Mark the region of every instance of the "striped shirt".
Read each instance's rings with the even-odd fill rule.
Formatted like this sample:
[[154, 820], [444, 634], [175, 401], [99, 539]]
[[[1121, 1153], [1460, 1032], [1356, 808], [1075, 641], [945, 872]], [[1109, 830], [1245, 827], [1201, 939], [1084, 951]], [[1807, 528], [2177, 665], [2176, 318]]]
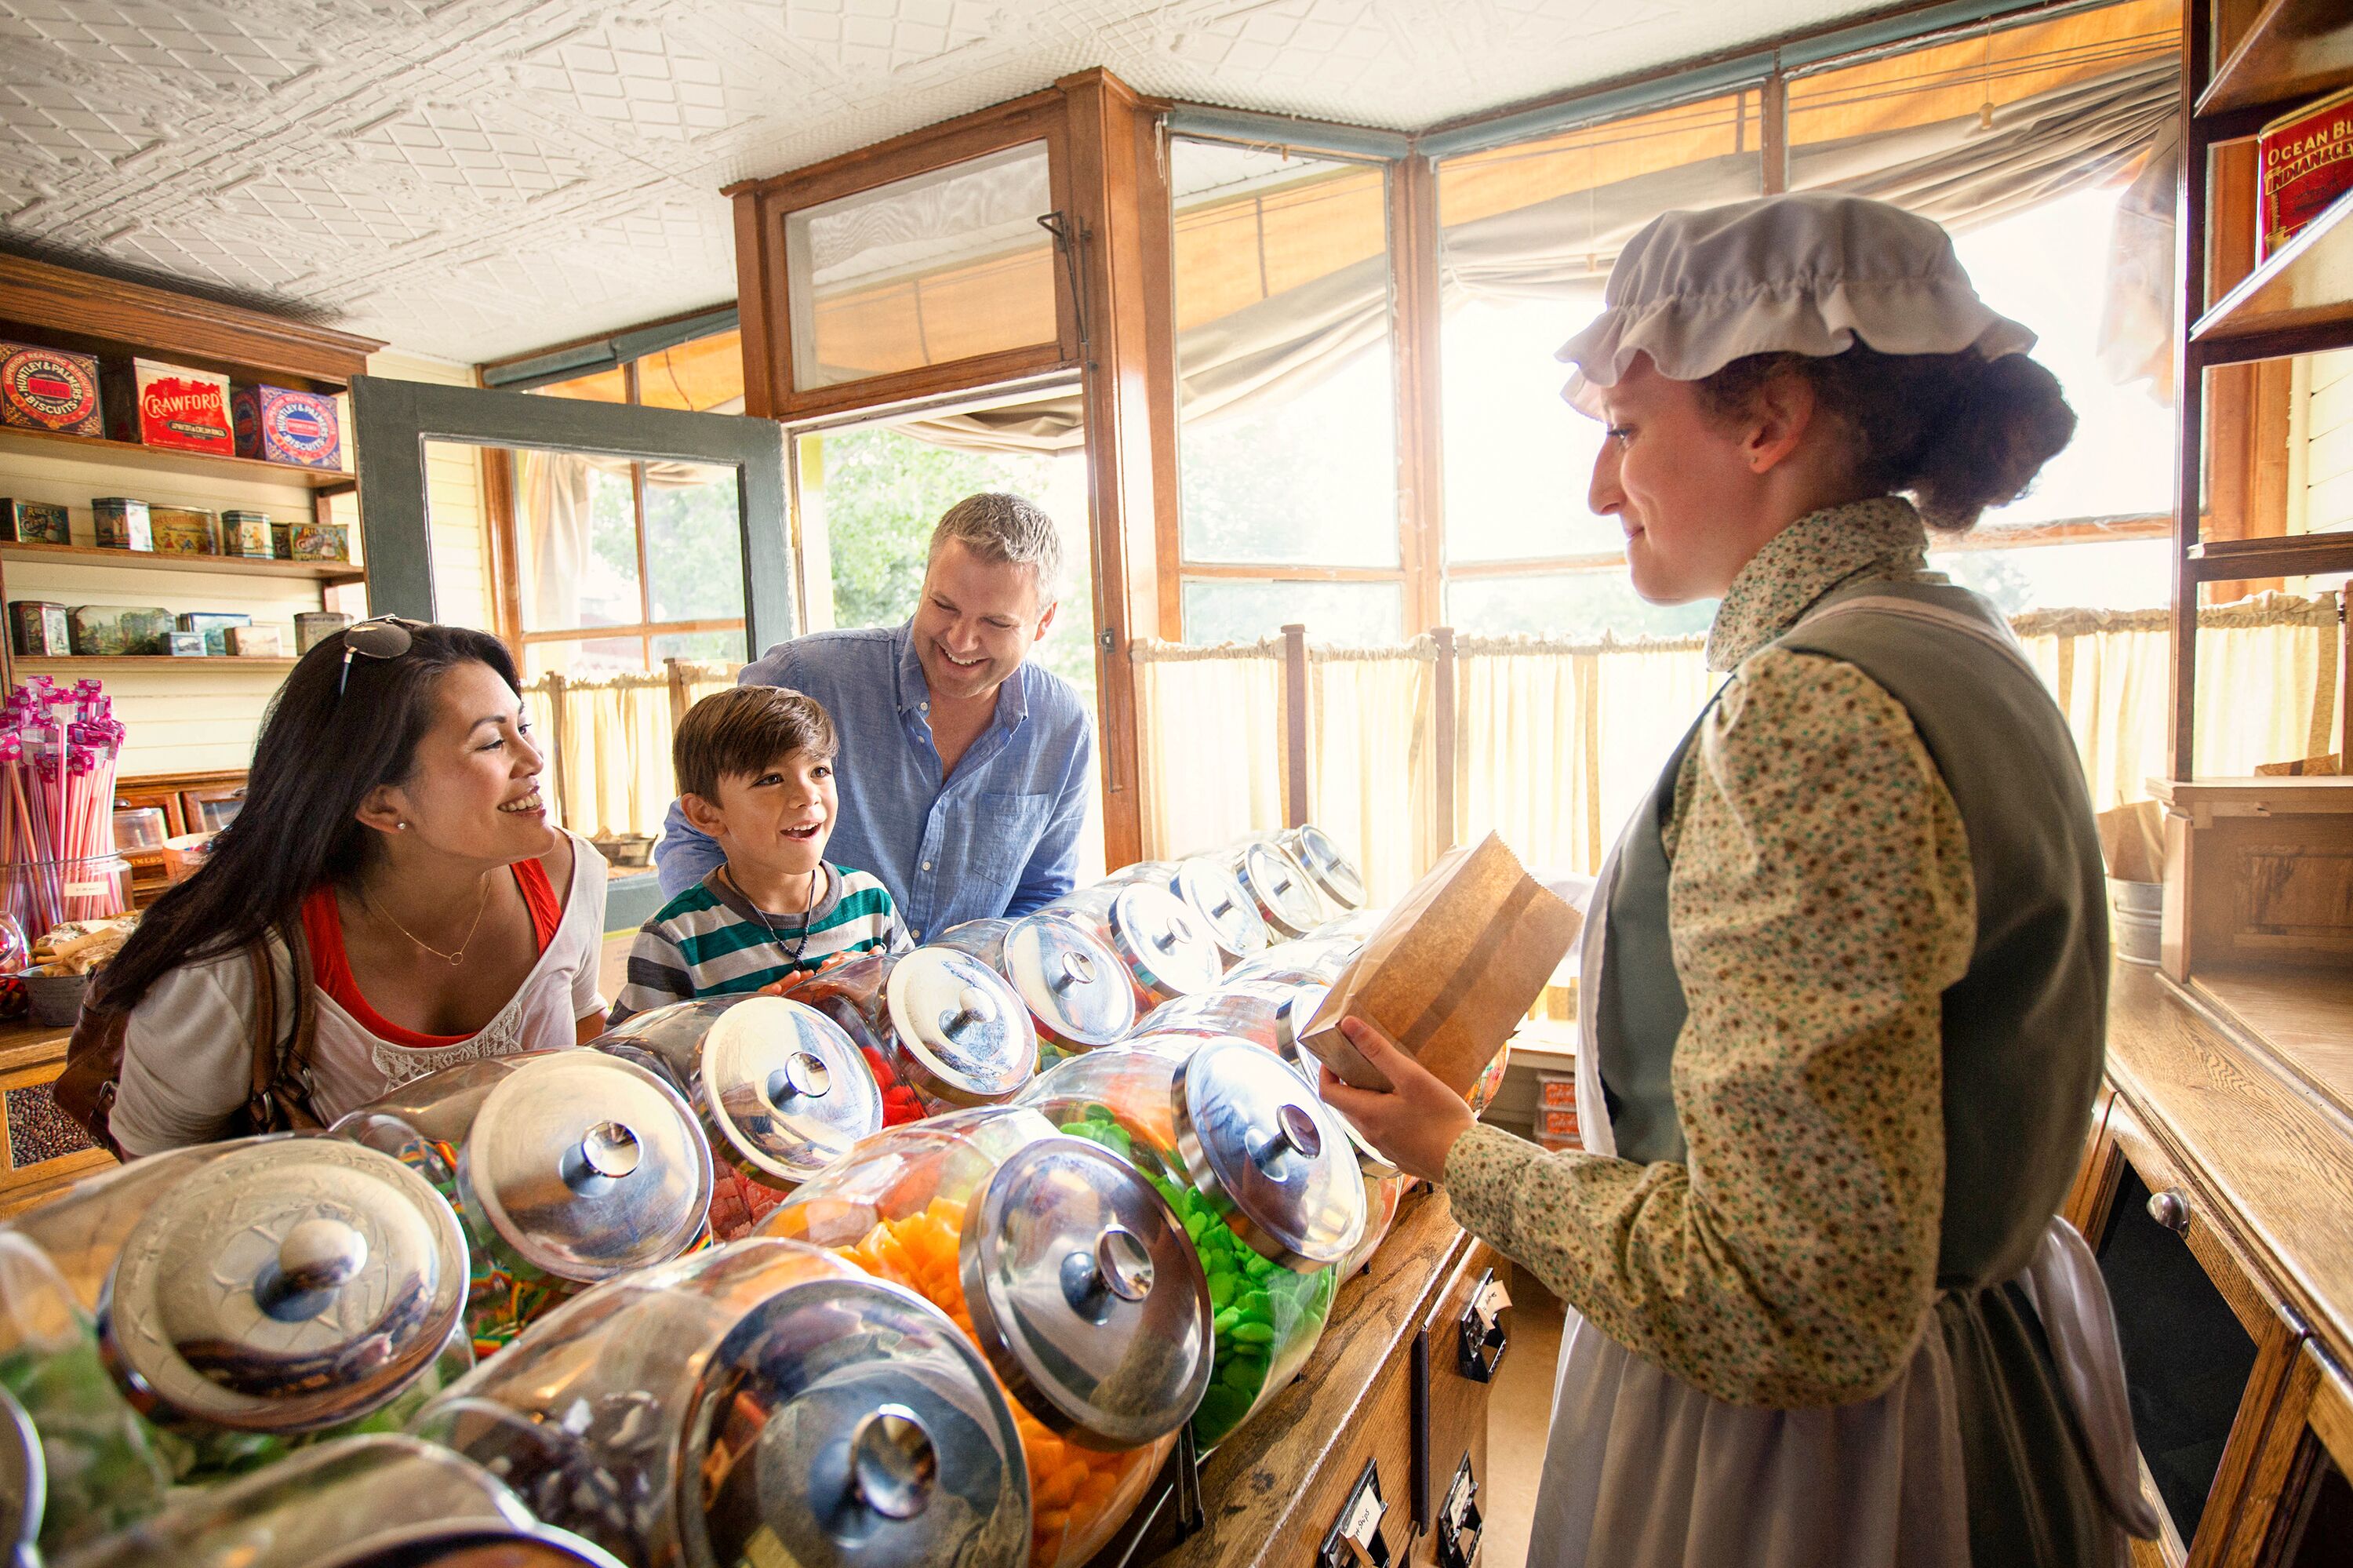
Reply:
[[891, 895], [881, 882], [870, 874], [825, 863], [826, 887], [807, 913], [762, 915], [724, 878], [723, 865], [670, 901], [640, 928], [629, 953], [625, 983], [608, 1016], [611, 1026], [654, 1007], [699, 997], [750, 993], [797, 974], [813, 972], [835, 955], [892, 950], [905, 943]]

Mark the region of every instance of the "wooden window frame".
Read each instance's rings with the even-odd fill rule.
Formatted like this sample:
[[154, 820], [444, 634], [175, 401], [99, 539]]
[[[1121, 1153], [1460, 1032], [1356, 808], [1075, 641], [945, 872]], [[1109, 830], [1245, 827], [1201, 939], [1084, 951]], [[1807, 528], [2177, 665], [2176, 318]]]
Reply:
[[1067, 95], [1057, 87], [785, 174], [728, 185], [723, 193], [734, 201], [747, 414], [795, 422], [965, 392], [1079, 366], [1082, 351], [1079, 315], [1058, 244], [1052, 269], [1056, 333], [1054, 341], [807, 388], [797, 386], [793, 363], [792, 292], [785, 236], [785, 221], [795, 213], [1035, 142], [1045, 143], [1052, 212], [1074, 212], [1073, 152]]

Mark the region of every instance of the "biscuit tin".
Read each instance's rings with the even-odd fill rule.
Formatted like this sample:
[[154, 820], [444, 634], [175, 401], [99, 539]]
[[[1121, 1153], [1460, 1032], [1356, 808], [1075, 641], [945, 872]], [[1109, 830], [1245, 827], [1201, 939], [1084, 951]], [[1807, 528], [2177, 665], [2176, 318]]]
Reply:
[[67, 612], [72, 653], [80, 657], [165, 654], [174, 623], [172, 613], [163, 609], [90, 605], [73, 608]]
[[143, 500], [121, 497], [99, 497], [92, 500], [96, 544], [101, 547], [143, 551], [154, 550], [149, 506]]
[[313, 468], [337, 471], [341, 466], [339, 411], [334, 397], [275, 387], [240, 384], [233, 387], [232, 408], [236, 450], [239, 456]]
[[223, 554], [250, 558], [273, 558], [276, 553], [270, 521], [267, 514], [259, 511], [230, 509], [221, 513], [221, 542]]
[[299, 612], [293, 617], [297, 654], [302, 654], [353, 624], [351, 616], [343, 612], [321, 610]]
[[69, 511], [64, 505], [0, 497], [0, 539], [11, 542], [69, 545], [71, 541]]
[[175, 620], [179, 631], [198, 635], [203, 641], [205, 652], [212, 655], [226, 655], [229, 651], [227, 634], [231, 628], [249, 626], [252, 620], [248, 614], [222, 612], [182, 612]]
[[347, 524], [324, 524], [310, 521], [289, 524], [273, 521], [271, 526], [276, 555], [280, 558], [315, 560], [349, 561]]
[[168, 633], [166, 652], [174, 657], [204, 657], [209, 652], [205, 637], [201, 633], [175, 630]]
[[95, 356], [10, 341], [0, 341], [0, 424], [87, 436], [103, 435], [100, 363]]
[[67, 607], [60, 603], [32, 600], [16, 600], [7, 604], [14, 652], [21, 656], [64, 656], [72, 652]]
[[207, 510], [151, 503], [149, 510], [153, 544], [156, 552], [189, 555], [220, 555], [220, 532], [215, 514]]
[[107, 366], [104, 376], [107, 432], [115, 439], [159, 446], [233, 456], [235, 450], [228, 403], [230, 383], [225, 375], [141, 358]]
[[279, 628], [272, 626], [231, 626], [227, 630], [227, 648], [229, 654], [238, 657], [261, 657], [275, 658], [283, 656], [282, 641]]
[[2290, 243], [2295, 236], [2353, 187], [2353, 87], [2348, 87], [2272, 122], [2257, 134], [2259, 210], [2256, 259], [2258, 264]]

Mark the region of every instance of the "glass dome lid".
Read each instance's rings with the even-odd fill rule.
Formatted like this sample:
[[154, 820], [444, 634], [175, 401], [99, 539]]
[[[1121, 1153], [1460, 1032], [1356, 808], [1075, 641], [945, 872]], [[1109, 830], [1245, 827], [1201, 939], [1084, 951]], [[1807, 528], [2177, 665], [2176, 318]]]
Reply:
[[300, 1136], [249, 1145], [203, 1166], [161, 1194], [126, 1239], [100, 1300], [97, 1326], [109, 1362], [134, 1404], [158, 1422], [295, 1434], [353, 1421], [393, 1399], [438, 1357], [459, 1323], [468, 1290], [468, 1251], [455, 1213], [424, 1178], [387, 1155], [331, 1136]]
[[912, 1292], [879, 1281], [834, 1279], [793, 1286], [761, 1303], [733, 1328], [707, 1360], [690, 1400], [686, 1453], [676, 1475], [689, 1561], [738, 1568], [1020, 1568], [1028, 1560], [1030, 1531], [1029, 1482], [1011, 1409], [977, 1353], [946, 1316]]

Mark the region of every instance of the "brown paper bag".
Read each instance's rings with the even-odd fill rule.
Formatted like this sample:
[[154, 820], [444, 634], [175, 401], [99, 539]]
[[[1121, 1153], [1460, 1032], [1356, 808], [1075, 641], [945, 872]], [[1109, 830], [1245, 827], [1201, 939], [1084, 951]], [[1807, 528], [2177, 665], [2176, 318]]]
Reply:
[[1362, 952], [1339, 977], [1302, 1035], [1302, 1044], [1344, 1080], [1361, 1088], [1388, 1089], [1389, 1082], [1340, 1033], [1339, 1020], [1353, 1013], [1374, 1023], [1457, 1093], [1466, 1093], [1538, 997], [1581, 930], [1581, 915], [1532, 878], [1500, 836], [1492, 832], [1477, 844], [1448, 851], [1386, 917]]
[[2140, 800], [2098, 814], [2096, 824], [2108, 876], [2120, 882], [2154, 883], [2163, 881], [2164, 853], [2161, 810], [2154, 800]]

